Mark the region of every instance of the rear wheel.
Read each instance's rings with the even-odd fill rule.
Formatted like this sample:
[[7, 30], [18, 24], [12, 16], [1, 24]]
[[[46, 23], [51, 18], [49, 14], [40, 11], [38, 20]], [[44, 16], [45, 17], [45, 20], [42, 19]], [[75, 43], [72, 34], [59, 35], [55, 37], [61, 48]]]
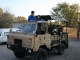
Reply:
[[65, 46], [63, 43], [59, 45], [58, 48], [58, 53], [59, 55], [63, 55], [64, 54]]
[[35, 54], [32, 59], [35, 60], [47, 60], [48, 55], [46, 50], [42, 48], [40, 48]]
[[68, 34], [66, 34], [66, 41], [65, 48], [68, 48], [69, 46], [68, 38]]
[[24, 58], [25, 56], [25, 52], [20, 52], [16, 50], [14, 50], [14, 55], [18, 58]]

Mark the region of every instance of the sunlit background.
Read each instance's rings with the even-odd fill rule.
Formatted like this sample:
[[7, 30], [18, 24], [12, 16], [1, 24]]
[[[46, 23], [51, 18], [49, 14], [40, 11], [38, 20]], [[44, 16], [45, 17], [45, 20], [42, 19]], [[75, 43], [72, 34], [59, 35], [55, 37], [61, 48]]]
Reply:
[[71, 4], [76, 3], [80, 4], [80, 0], [0, 0], [0, 7], [4, 9], [8, 9], [12, 12], [10, 13], [14, 13], [16, 17], [17, 16], [23, 16], [27, 18], [30, 14], [30, 13], [33, 9], [35, 11], [35, 15], [46, 15], [50, 14], [51, 8], [57, 6], [55, 5], [62, 2], [66, 2], [65, 1]]

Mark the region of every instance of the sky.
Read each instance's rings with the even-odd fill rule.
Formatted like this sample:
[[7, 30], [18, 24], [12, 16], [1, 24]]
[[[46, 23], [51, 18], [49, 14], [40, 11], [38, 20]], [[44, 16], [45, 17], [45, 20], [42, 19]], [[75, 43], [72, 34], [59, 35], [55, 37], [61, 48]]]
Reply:
[[56, 6], [58, 3], [65, 2], [72, 4], [74, 3], [78, 3], [80, 6], [80, 1], [78, 0], [0, 0], [0, 7], [4, 9], [9, 9], [11, 13], [12, 13], [16, 16], [23, 16], [27, 18], [28, 18], [28, 17], [31, 13], [31, 11], [35, 11], [35, 15], [50, 15], [51, 8]]

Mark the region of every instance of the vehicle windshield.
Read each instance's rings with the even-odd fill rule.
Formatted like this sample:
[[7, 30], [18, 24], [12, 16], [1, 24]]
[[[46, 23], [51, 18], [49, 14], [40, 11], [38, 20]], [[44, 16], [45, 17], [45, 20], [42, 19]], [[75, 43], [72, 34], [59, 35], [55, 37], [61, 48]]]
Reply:
[[27, 33], [34, 34], [36, 31], [36, 24], [14, 24], [12, 30], [10, 31], [14, 32], [25, 33]]

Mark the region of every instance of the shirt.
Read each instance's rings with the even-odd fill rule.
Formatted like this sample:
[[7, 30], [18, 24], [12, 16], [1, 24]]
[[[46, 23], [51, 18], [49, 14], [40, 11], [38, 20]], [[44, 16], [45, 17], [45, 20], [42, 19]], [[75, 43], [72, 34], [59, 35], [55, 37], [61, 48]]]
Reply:
[[[44, 22], [44, 20], [42, 18], [40, 21]], [[41, 26], [44, 26], [44, 23], [41, 23]]]
[[32, 19], [32, 22], [36, 22], [37, 21], [36, 16], [34, 16], [30, 15], [28, 18], [28, 22], [31, 22]]
[[42, 18], [40, 21], [44, 21]]

